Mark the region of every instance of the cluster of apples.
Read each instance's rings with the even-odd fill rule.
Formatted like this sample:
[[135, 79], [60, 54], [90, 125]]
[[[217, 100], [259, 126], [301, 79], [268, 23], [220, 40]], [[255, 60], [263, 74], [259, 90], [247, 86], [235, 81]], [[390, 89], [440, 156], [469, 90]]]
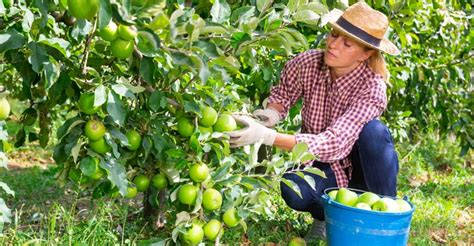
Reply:
[[129, 57], [133, 53], [134, 47], [135, 38], [137, 37], [137, 31], [136, 27], [132, 25], [127, 25], [121, 24], [117, 25], [114, 21], [110, 21], [107, 26], [99, 30], [99, 36], [104, 40], [110, 42], [110, 48], [112, 55], [120, 59], [124, 59]]
[[[211, 134], [214, 132], [227, 132], [235, 130], [237, 127], [237, 123], [231, 115], [227, 113], [219, 114], [214, 108], [207, 106], [203, 106], [200, 108], [202, 115], [197, 118], [198, 122], [198, 129], [200, 133], [207, 133]], [[177, 129], [179, 134], [184, 137], [190, 137], [194, 132], [196, 127], [195, 126], [194, 119], [187, 117], [180, 117], [177, 121]]]
[[367, 210], [387, 212], [401, 212], [410, 211], [412, 208], [410, 204], [406, 201], [402, 199], [394, 199], [387, 197], [382, 198], [376, 194], [369, 192], [365, 192], [359, 195], [357, 193], [346, 188], [342, 188], [338, 190], [333, 190], [328, 193], [328, 196], [333, 200], [340, 203], [348, 206], [355, 207], [360, 209]]

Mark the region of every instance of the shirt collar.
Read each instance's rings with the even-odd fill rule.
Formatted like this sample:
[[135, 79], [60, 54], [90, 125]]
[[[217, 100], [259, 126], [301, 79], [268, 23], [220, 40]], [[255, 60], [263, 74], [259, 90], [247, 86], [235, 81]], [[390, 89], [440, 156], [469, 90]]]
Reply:
[[[359, 80], [360, 76], [364, 74], [368, 68], [367, 62], [363, 62], [360, 64], [354, 69], [350, 72], [336, 79], [336, 80], [333, 84], [334, 89], [338, 91], [344, 91], [351, 88], [355, 86], [357, 81]], [[329, 68], [325, 63], [323, 67], [326, 76], [328, 77], [328, 80], [330, 80], [330, 73]]]

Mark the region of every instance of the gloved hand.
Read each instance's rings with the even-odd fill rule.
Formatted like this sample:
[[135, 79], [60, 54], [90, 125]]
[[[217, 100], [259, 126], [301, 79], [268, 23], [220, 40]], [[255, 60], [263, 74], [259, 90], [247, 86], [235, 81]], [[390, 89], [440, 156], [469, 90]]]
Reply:
[[235, 119], [237, 123], [245, 127], [241, 129], [227, 133], [230, 137], [229, 143], [231, 148], [243, 146], [255, 143], [263, 139], [263, 144], [268, 145], [273, 145], [277, 134], [278, 133], [274, 130], [266, 127], [256, 121], [252, 118], [248, 116], [233, 114], [233, 118]]
[[272, 127], [276, 125], [280, 120], [279, 112], [275, 109], [271, 108], [267, 108], [265, 109], [259, 109], [253, 112], [253, 115], [257, 117], [264, 126], [268, 127]]

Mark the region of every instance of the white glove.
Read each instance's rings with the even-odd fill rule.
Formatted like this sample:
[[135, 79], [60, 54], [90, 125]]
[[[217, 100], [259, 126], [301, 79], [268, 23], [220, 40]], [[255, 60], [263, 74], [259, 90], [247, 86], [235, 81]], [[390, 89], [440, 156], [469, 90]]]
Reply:
[[271, 127], [275, 126], [280, 120], [279, 112], [275, 109], [271, 108], [268, 108], [264, 109], [259, 109], [253, 112], [253, 115], [257, 117], [264, 126]]
[[234, 114], [233, 117], [237, 123], [245, 127], [241, 129], [227, 133], [230, 137], [229, 143], [231, 148], [243, 146], [255, 143], [259, 141], [263, 140], [263, 144], [272, 146], [278, 133], [274, 130], [266, 127], [256, 121], [252, 118], [248, 116], [238, 115]]

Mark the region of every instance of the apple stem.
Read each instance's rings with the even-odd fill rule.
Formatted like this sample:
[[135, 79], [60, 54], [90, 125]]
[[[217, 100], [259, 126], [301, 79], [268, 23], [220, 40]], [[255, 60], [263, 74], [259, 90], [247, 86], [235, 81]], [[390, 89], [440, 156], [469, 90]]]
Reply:
[[87, 63], [90, 50], [90, 46], [93, 36], [94, 32], [95, 33], [97, 25], [97, 18], [95, 18], [92, 30], [88, 35], [86, 40], [86, 44], [85, 44], [83, 60], [82, 59], [81, 67], [82, 75], [86, 75], [87, 69]]

